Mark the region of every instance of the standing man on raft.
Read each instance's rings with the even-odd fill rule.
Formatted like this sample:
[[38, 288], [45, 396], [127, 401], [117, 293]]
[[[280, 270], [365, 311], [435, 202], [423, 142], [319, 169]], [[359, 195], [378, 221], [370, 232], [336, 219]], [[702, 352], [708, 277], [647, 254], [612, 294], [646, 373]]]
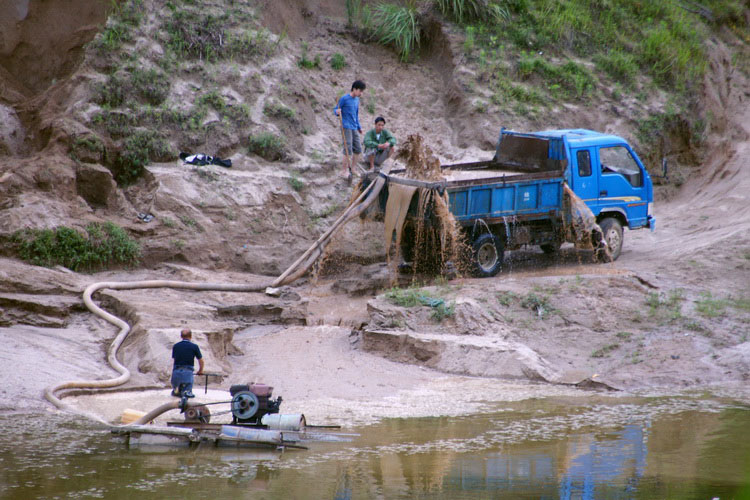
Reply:
[[334, 109], [335, 114], [341, 117], [341, 122], [344, 144], [344, 154], [342, 162], [342, 172], [345, 177], [351, 180], [352, 172], [352, 165], [358, 165], [359, 155], [362, 151], [359, 138], [362, 132], [358, 114], [359, 108], [359, 99], [367, 85], [362, 80], [357, 80], [353, 82], [350, 93], [342, 95]]
[[172, 358], [174, 359], [173, 370], [171, 379], [172, 391], [172, 396], [181, 397], [184, 395], [190, 398], [195, 397], [192, 391], [194, 377], [193, 373], [194, 367], [194, 359], [198, 359], [199, 367], [198, 375], [202, 375], [204, 368], [204, 361], [199, 346], [191, 341], [192, 337], [192, 333], [190, 329], [186, 328], [181, 331], [181, 341], [173, 345], [172, 352]]

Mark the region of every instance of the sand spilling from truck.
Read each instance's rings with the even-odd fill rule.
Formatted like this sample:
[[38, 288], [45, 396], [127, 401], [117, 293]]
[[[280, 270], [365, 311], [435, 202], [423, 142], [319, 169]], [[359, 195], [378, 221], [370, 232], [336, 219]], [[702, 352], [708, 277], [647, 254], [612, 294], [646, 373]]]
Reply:
[[[389, 182], [389, 196], [385, 213], [385, 241], [389, 265], [393, 266], [402, 260], [411, 262], [413, 274], [450, 274], [456, 269], [468, 269], [468, 265], [462, 264], [468, 254], [458, 224], [450, 211], [447, 191], [436, 188], [425, 188]], [[404, 178], [427, 182], [438, 182], [446, 180], [442, 174], [440, 162], [419, 134], [409, 135], [399, 151], [398, 157], [405, 161], [406, 167]], [[411, 218], [406, 216], [415, 193], [418, 193], [416, 212]], [[394, 239], [395, 230], [395, 252], [392, 259], [390, 249], [391, 243]]]
[[605, 253], [605, 260], [612, 260], [608, 247], [599, 248], [603, 241], [603, 233], [596, 221], [596, 217], [586, 203], [566, 184], [564, 184], [564, 209], [570, 216], [568, 222], [566, 218], [562, 219], [567, 222], [564, 229], [566, 233], [566, 240], [575, 240], [575, 247], [582, 249], [597, 249]]

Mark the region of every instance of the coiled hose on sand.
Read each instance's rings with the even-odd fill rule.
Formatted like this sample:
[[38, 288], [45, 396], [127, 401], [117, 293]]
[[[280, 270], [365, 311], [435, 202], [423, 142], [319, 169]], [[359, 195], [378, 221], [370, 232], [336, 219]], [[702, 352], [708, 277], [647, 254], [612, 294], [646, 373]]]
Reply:
[[[380, 173], [362, 192], [333, 224], [309, 249], [282, 274], [272, 282], [263, 284], [245, 284], [190, 282], [163, 280], [155, 280], [124, 282], [100, 282], [89, 285], [83, 293], [83, 301], [90, 311], [120, 329], [108, 350], [107, 360], [110, 366], [119, 373], [118, 377], [102, 380], [91, 380], [69, 381], [47, 388], [44, 393], [45, 398], [58, 408], [64, 410], [79, 414], [106, 425], [111, 425], [98, 416], [71, 406], [64, 403], [59, 392], [69, 389], [111, 388], [123, 385], [130, 379], [131, 373], [117, 358], [118, 351], [130, 331], [130, 324], [99, 307], [92, 299], [93, 294], [102, 289], [127, 290], [149, 288], [169, 288], [202, 291], [259, 292], [271, 287], [276, 287], [288, 284], [302, 277], [322, 254], [336, 232], [347, 222], [360, 214], [377, 198], [385, 183], [387, 176]], [[146, 423], [162, 413], [178, 407], [178, 402], [174, 401], [156, 408], [133, 424]]]

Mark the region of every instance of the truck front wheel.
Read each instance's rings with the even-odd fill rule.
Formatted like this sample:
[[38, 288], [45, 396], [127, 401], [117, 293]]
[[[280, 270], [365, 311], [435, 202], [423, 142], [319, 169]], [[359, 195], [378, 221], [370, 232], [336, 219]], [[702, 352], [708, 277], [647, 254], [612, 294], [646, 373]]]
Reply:
[[490, 233], [484, 233], [477, 238], [473, 244], [473, 259], [475, 266], [475, 272], [477, 276], [484, 277], [488, 277], [495, 276], [502, 268], [504, 252], [504, 248], [500, 238]]
[[623, 227], [617, 219], [609, 217], [602, 220], [599, 224], [602, 230], [603, 238], [607, 245], [607, 251], [598, 254], [600, 260], [605, 261], [615, 261], [619, 256], [621, 252], [623, 243]]

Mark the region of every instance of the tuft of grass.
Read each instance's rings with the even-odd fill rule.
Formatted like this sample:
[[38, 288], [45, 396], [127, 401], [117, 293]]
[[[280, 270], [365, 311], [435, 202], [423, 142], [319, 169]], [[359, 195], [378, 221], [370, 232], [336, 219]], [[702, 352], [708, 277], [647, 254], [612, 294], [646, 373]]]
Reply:
[[524, 52], [518, 63], [517, 69], [519, 76], [523, 79], [528, 79], [533, 75], [537, 75], [544, 80], [550, 93], [558, 97], [581, 100], [594, 92], [596, 80], [589, 70], [574, 61], [570, 60], [561, 65], [555, 65], [536, 55], [531, 55]]
[[646, 304], [649, 308], [649, 316], [662, 321], [673, 321], [682, 318], [681, 303], [684, 298], [683, 290], [679, 289], [671, 290], [668, 294], [653, 292], [649, 293], [646, 299]]
[[622, 83], [628, 86], [632, 85], [639, 71], [638, 61], [634, 55], [625, 52], [619, 49], [616, 49], [605, 53], [595, 54], [594, 61], [598, 69], [608, 74], [614, 80]]
[[386, 3], [380, 3], [375, 8], [372, 15], [373, 31], [373, 38], [383, 45], [392, 45], [398, 52], [402, 61], [407, 61], [414, 51], [418, 48], [422, 35], [422, 27], [418, 19], [417, 8], [411, 3], [404, 6]]
[[272, 117], [277, 117], [284, 118], [289, 120], [293, 120], [297, 114], [293, 109], [286, 106], [285, 105], [274, 100], [271, 100], [264, 105], [263, 111], [265, 115]]
[[520, 303], [521, 307], [535, 311], [539, 318], [543, 318], [554, 310], [549, 301], [549, 296], [542, 294], [538, 294], [530, 291], [526, 296], [522, 298]]
[[459, 23], [464, 23], [477, 20], [495, 22], [509, 17], [509, 11], [507, 7], [481, 0], [435, 0], [435, 4], [443, 14]]
[[288, 179], [288, 182], [290, 186], [294, 191], [299, 192], [305, 187], [304, 181], [300, 178], [298, 172], [294, 171]]
[[465, 54], [471, 54], [473, 51], [476, 44], [476, 39], [475, 35], [476, 31], [476, 28], [472, 26], [467, 26], [465, 32], [465, 38], [463, 46]]
[[331, 58], [330, 64], [333, 69], [339, 71], [346, 67], [347, 65], [345, 58], [341, 53], [335, 53]]
[[446, 303], [443, 299], [435, 298], [425, 294], [418, 288], [410, 288], [402, 289], [394, 287], [385, 292], [385, 298], [390, 302], [399, 306], [408, 308], [415, 307], [428, 306], [432, 308], [430, 315], [431, 319], [437, 322], [442, 322], [445, 318], [454, 316], [455, 303]]
[[143, 0], [129, 0], [122, 2], [111, 2], [111, 9], [107, 23], [104, 28], [96, 37], [92, 42], [93, 47], [107, 53], [115, 52], [120, 48], [122, 44], [133, 40], [132, 30], [139, 25], [143, 17]]
[[633, 334], [631, 332], [627, 332], [623, 331], [622, 332], [618, 332], [616, 335], [617, 338], [627, 341], [628, 340], [632, 337]]
[[394, 287], [385, 292], [385, 298], [392, 303], [401, 307], [415, 307], [423, 305], [420, 299], [421, 295], [419, 289], [415, 288], [409, 288], [403, 289]]
[[726, 313], [726, 309], [730, 302], [729, 300], [725, 299], [716, 298], [712, 296], [711, 292], [703, 292], [701, 295], [701, 299], [695, 301], [695, 310], [702, 316], [709, 318], [714, 318], [724, 316]]
[[736, 309], [747, 311], [750, 311], [750, 296], [742, 296], [738, 297], [730, 297], [729, 300], [730, 305]]
[[347, 26], [352, 27], [356, 26], [361, 18], [363, 8], [362, 4], [362, 0], [345, 0], [345, 6], [347, 14]]
[[248, 141], [248, 149], [250, 153], [256, 154], [269, 161], [278, 161], [286, 158], [286, 145], [284, 139], [281, 137], [269, 132], [263, 132], [256, 135], [249, 136]]
[[603, 347], [592, 352], [591, 357], [596, 358], [602, 358], [620, 347], [620, 345], [616, 343], [610, 344]]
[[86, 226], [86, 234], [65, 226], [61, 226], [54, 229], [27, 229], [15, 233], [13, 238], [19, 257], [33, 264], [48, 267], [61, 265], [74, 271], [96, 270], [118, 265], [136, 265], [140, 257], [140, 248], [137, 242], [129, 237], [122, 228], [111, 222], [107, 222], [103, 224], [93, 223]]
[[496, 293], [496, 298], [500, 304], [507, 307], [511, 305], [514, 301], [519, 299], [518, 295], [513, 292], [507, 291], [501, 291]]
[[450, 303], [446, 304], [446, 303], [441, 301], [441, 302], [434, 306], [430, 315], [431, 319], [439, 323], [443, 321], [446, 318], [453, 317], [455, 310], [455, 303]]
[[320, 56], [316, 55], [313, 59], [309, 59], [308, 54], [309, 47], [307, 42], [303, 42], [301, 46], [301, 54], [300, 58], [297, 63], [300, 68], [309, 69], [321, 69], [321, 63]]
[[221, 56], [232, 59], [246, 60], [261, 56], [268, 57], [274, 53], [280, 42], [281, 38], [276, 42], [272, 42], [269, 32], [264, 29], [256, 30], [247, 30], [239, 34], [231, 33], [228, 34], [226, 44]]

